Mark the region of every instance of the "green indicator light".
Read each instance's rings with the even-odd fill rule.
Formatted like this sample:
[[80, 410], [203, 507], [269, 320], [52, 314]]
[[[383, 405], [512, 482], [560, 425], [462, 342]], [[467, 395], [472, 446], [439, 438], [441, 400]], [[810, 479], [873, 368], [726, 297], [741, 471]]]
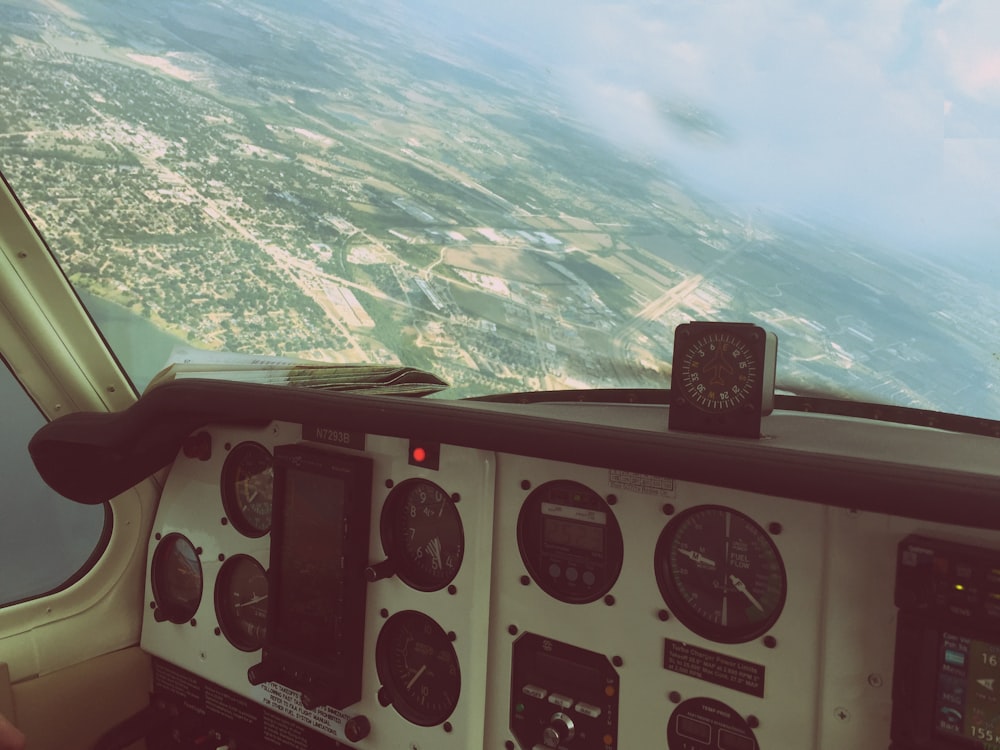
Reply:
[[515, 709], [516, 713], [521, 713], [524, 711], [525, 707], [523, 703], [520, 703], [516, 704]]

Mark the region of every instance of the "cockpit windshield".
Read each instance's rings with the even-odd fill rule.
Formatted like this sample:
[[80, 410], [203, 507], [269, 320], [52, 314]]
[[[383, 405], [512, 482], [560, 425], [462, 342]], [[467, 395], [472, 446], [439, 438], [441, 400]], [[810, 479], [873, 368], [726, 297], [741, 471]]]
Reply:
[[410, 2], [290, 0], [277, 4], [241, 1], [0, 0], [0, 167], [139, 390], [170, 361], [202, 350], [334, 362], [399, 363], [431, 371], [451, 384], [451, 397], [570, 388], [668, 387], [674, 328], [692, 319], [754, 321], [778, 335], [778, 385], [787, 389], [1000, 419], [1000, 231], [995, 204], [1000, 191], [1000, 6], [991, 0], [880, 0], [846, 5], [806, 1], [466, 3], [456, 0]]

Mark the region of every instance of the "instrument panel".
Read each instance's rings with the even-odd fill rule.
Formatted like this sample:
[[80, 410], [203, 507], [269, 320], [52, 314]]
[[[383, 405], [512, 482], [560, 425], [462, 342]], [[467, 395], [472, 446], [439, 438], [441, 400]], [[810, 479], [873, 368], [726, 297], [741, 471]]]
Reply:
[[[154, 656], [155, 694], [199, 709], [242, 747], [456, 748], [738, 750], [890, 746], [897, 611], [894, 594], [898, 544], [911, 535], [998, 547], [999, 533], [645, 474], [403, 437], [354, 432], [331, 446], [298, 423], [277, 420], [260, 427], [208, 424], [196, 436], [212, 446], [207, 456], [180, 452], [165, 484], [150, 543], [142, 647]], [[358, 490], [288, 479], [296, 456], [327, 456], [369, 491], [364, 524], [334, 506], [355, 503]], [[601, 408], [602, 420], [630, 425], [658, 416], [654, 407]], [[347, 681], [341, 665], [356, 656], [358, 693], [333, 694], [323, 680]], [[280, 638], [276, 632], [295, 584], [296, 626]], [[344, 596], [340, 578], [363, 582], [363, 596]], [[277, 555], [296, 560], [294, 573], [275, 574]], [[291, 655], [277, 669], [267, 666], [274, 650]], [[348, 561], [348, 543], [364, 551], [363, 563]], [[779, 414], [770, 424], [816, 417]], [[354, 616], [357, 632], [338, 622]], [[310, 675], [308, 663], [329, 665]]]

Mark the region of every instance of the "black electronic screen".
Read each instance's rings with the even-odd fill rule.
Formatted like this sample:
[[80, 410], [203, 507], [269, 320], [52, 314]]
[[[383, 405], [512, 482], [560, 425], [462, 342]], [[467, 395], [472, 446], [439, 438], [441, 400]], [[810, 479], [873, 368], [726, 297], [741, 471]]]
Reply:
[[933, 728], [939, 734], [949, 738], [966, 740], [971, 747], [981, 747], [985, 744], [1000, 743], [1000, 644], [990, 642], [948, 632], [941, 632]]
[[550, 545], [557, 545], [601, 554], [604, 550], [604, 529], [600, 526], [550, 517], [544, 517], [543, 543]]
[[260, 663], [249, 670], [248, 676], [253, 685], [272, 680], [301, 692], [304, 705], [329, 705], [340, 710], [360, 699], [363, 662], [366, 586], [364, 571], [368, 563], [371, 498], [371, 461], [364, 457], [331, 453], [306, 446], [279, 446], [274, 450], [275, 476], [269, 591], [273, 606], [268, 607], [267, 635]]
[[280, 564], [282, 575], [277, 598], [277, 613], [274, 645], [306, 652], [316, 659], [329, 663], [334, 661], [343, 639], [344, 569], [344, 541], [347, 528], [344, 515], [346, 486], [343, 478], [290, 469], [284, 474], [283, 539]]

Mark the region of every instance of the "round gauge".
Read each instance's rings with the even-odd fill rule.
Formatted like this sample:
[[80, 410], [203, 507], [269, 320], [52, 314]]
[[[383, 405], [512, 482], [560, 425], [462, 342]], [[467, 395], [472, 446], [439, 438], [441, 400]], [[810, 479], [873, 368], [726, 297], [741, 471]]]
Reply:
[[728, 750], [759, 750], [759, 746], [749, 723], [732, 708], [717, 700], [704, 697], [696, 697], [684, 701], [675, 708], [669, 719], [667, 733], [668, 750], [698, 750], [716, 748]]
[[696, 633], [715, 642], [736, 643], [748, 641], [766, 632], [780, 616], [786, 597], [786, 574], [779, 552], [767, 533], [746, 515], [723, 506], [699, 506], [683, 511], [671, 520], [660, 534], [655, 551], [655, 574], [660, 591], [667, 605], [683, 624]]
[[464, 536], [462, 522], [455, 504], [447, 493], [434, 483], [421, 479], [410, 479], [399, 484], [390, 492], [383, 509], [381, 520], [382, 541], [396, 574], [409, 586], [422, 591], [436, 591], [448, 585], [455, 577], [463, 560], [464, 548]]
[[221, 476], [223, 505], [228, 519], [237, 530], [249, 537], [261, 537], [268, 533], [271, 528], [273, 488], [273, 457], [267, 449], [257, 443], [245, 442], [235, 446], [226, 457]]
[[517, 536], [522, 559], [536, 583], [548, 594], [561, 601], [569, 603], [590, 603], [605, 595], [616, 582], [623, 563], [623, 541], [620, 527], [609, 505], [595, 492], [582, 484], [568, 480], [558, 480], [543, 484], [531, 492], [523, 504], [518, 517]]
[[197, 551], [187, 538], [177, 533], [170, 533], [161, 539], [154, 552], [151, 568], [151, 584], [156, 607], [155, 618], [160, 621], [167, 620], [179, 624], [191, 620], [197, 611], [201, 600], [203, 584], [203, 574]]
[[708, 412], [727, 412], [741, 407], [753, 393], [759, 381], [761, 364], [757, 360], [754, 350], [746, 340], [731, 330], [719, 330], [704, 334], [686, 346], [679, 361], [681, 387], [694, 406]]
[[268, 610], [268, 582], [265, 570], [255, 558], [240, 554], [227, 559], [218, 573], [215, 589], [215, 607], [220, 629], [232, 645], [243, 651], [254, 651], [262, 647], [265, 639]]
[[376, 662], [377, 672], [388, 702], [408, 721], [421, 726], [434, 726], [446, 720], [456, 707], [460, 695], [461, 681], [458, 659], [448, 634], [433, 620], [420, 612], [409, 610], [396, 613], [385, 622], [379, 635], [376, 648]]

